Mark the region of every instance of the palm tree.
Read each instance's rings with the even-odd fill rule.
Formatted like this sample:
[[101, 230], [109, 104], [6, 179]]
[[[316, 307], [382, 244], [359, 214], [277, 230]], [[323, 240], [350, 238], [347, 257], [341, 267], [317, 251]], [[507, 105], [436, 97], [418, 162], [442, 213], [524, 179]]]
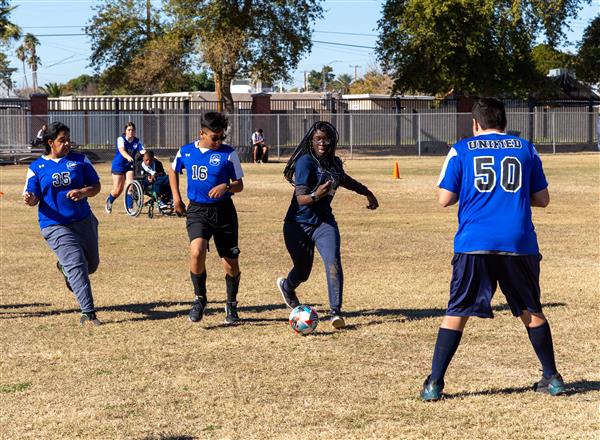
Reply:
[[16, 40], [20, 37], [21, 33], [21, 29], [16, 25], [14, 23], [10, 22], [8, 17], [15, 7], [14, 6], [10, 6], [8, 0], [0, 0], [0, 43], [7, 43], [12, 40]]
[[24, 38], [24, 45], [27, 50], [29, 57], [27, 61], [32, 70], [32, 76], [33, 88], [36, 92], [38, 88], [37, 79], [37, 69], [40, 64], [41, 66], [41, 61], [36, 52], [36, 48], [40, 43], [38, 39], [31, 33], [27, 33]]
[[62, 96], [66, 88], [64, 84], [60, 84], [55, 82], [51, 82], [46, 84], [42, 87], [40, 87], [40, 90], [47, 95], [52, 98], [56, 98]]
[[27, 50], [23, 43], [16, 50], [16, 56], [18, 60], [22, 62], [24, 78], [25, 82], [25, 88], [27, 89], [29, 88], [28, 83], [26, 70], [26, 66], [25, 62], [27, 58]]
[[353, 80], [353, 78], [348, 74], [341, 74], [336, 77], [333, 83], [334, 90], [341, 94], [349, 94], [350, 86]]

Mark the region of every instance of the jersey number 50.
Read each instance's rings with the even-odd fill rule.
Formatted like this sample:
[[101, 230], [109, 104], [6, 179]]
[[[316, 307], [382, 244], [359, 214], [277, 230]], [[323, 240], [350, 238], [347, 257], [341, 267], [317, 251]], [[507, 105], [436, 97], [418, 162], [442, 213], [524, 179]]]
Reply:
[[[480, 156], [474, 158], [474, 176], [475, 174], [474, 184], [478, 191], [483, 192], [491, 192], [495, 187], [497, 178], [495, 169], [493, 168], [495, 159], [493, 156]], [[522, 165], [516, 157], [508, 156], [501, 160], [500, 179], [500, 186], [507, 192], [516, 192], [521, 188], [522, 180]]]

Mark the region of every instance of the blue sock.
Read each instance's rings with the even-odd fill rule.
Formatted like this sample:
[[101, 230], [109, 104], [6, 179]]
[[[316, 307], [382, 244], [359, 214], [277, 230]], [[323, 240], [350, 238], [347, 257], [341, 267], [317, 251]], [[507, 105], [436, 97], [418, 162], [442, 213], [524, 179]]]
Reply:
[[557, 373], [555, 361], [552, 337], [549, 324], [548, 324], [547, 320], [543, 325], [531, 328], [527, 328], [530, 340], [536, 354], [542, 365], [543, 373], [544, 377], [548, 378]]
[[116, 198], [116, 197], [113, 196], [112, 193], [109, 193], [109, 195], [107, 199], [109, 202], [110, 203], [112, 204]]
[[132, 207], [132, 202], [133, 204], [132, 198], [133, 197], [129, 194], [126, 194], [126, 203], [128, 208]]
[[442, 382], [447, 369], [459, 345], [463, 332], [455, 330], [440, 328], [438, 333], [432, 361], [432, 370], [429, 381], [435, 381]]

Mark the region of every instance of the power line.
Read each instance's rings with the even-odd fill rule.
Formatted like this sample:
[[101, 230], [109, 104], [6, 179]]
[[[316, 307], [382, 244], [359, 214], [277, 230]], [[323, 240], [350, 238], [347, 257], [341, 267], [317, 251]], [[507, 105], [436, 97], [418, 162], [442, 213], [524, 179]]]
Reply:
[[358, 45], [339, 43], [322, 41], [314, 40], [311, 41], [315, 43], [325, 44], [337, 46], [354, 47], [359, 48], [370, 49], [374, 50], [375, 48], [376, 47], [368, 46]]

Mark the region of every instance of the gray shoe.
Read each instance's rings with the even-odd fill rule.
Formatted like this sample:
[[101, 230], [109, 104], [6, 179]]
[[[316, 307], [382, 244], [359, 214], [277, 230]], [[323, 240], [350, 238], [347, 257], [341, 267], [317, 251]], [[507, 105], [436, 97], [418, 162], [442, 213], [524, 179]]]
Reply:
[[331, 324], [336, 330], [343, 329], [347, 326], [343, 317], [340, 313], [332, 312], [330, 314], [330, 322]]
[[565, 384], [562, 377], [558, 372], [549, 378], [542, 376], [541, 380], [533, 385], [534, 391], [547, 394], [554, 396], [560, 395], [565, 393]]
[[206, 300], [201, 299], [196, 297], [192, 308], [189, 313], [189, 320], [194, 323], [202, 320], [205, 308], [207, 303]]
[[80, 317], [80, 324], [83, 326], [98, 326], [102, 325], [102, 322], [96, 317], [96, 313], [94, 312], [83, 312]]

